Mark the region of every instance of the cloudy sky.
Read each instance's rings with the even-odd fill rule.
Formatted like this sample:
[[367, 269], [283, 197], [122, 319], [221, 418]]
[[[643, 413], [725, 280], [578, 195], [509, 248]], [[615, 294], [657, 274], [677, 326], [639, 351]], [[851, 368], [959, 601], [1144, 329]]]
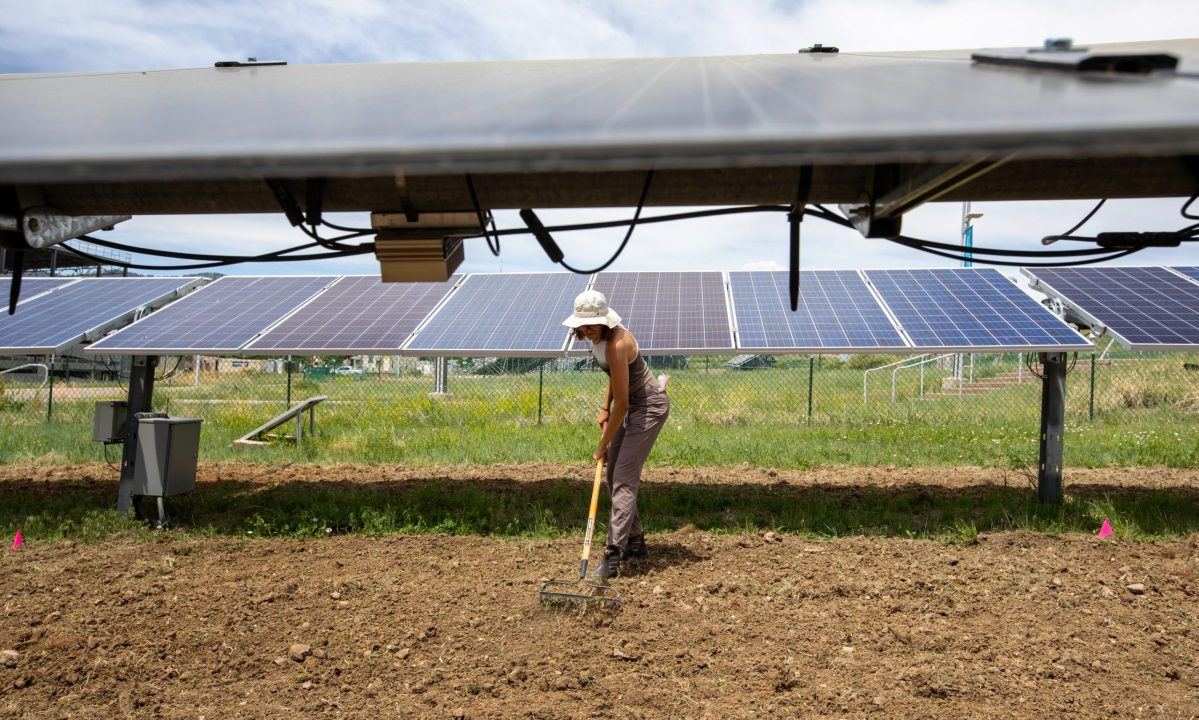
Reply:
[[[820, 42], [853, 52], [1041, 45], [1046, 37], [1072, 37], [1078, 44], [1199, 37], [1199, 12], [1193, 0], [849, 0], [703, 2], [679, 0], [517, 0], [410, 2], [375, 0], [282, 0], [274, 2], [91, 0], [0, 0], [0, 72], [74, 72], [208, 67], [221, 59], [283, 59], [292, 64], [785, 53]], [[642, 227], [613, 270], [785, 268], [787, 225], [780, 217], [740, 216]], [[302, 242], [279, 214], [259, 216], [137, 217], [105, 237], [135, 245], [162, 247], [205, 246], [211, 252], [267, 251]], [[1067, 230], [1090, 209], [1094, 202], [977, 203], [976, 244], [1003, 247], [1038, 248], [1040, 236]], [[955, 263], [821, 223], [805, 223], [804, 268], [930, 267]], [[1182, 199], [1108, 202], [1085, 230], [1172, 230], [1184, 224], [1178, 213]], [[498, 260], [478, 240], [468, 246], [464, 271], [555, 271], [532, 240], [508, 239]], [[905, 234], [948, 242], [958, 242], [961, 204], [930, 204], [906, 217]], [[600, 263], [620, 242], [622, 230], [559, 238], [569, 261], [578, 266]], [[373, 256], [333, 263], [234, 266], [229, 273], [377, 273]], [[1136, 254], [1124, 264], [1199, 264], [1199, 246]], [[627, 217], [628, 209], [543, 212], [547, 223]], [[500, 227], [520, 225], [514, 212], [496, 214]], [[334, 221], [366, 225], [365, 214], [336, 217]]]

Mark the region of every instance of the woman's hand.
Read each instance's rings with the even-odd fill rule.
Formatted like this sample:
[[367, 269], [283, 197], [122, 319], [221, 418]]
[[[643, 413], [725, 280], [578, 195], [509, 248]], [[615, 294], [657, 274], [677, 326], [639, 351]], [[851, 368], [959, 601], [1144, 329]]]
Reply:
[[593, 460], [597, 462], [605, 460], [607, 453], [607, 448], [598, 448], [593, 454]]
[[610, 415], [610, 411], [607, 409], [601, 409], [597, 418], [597, 422], [602, 432], [609, 419]]

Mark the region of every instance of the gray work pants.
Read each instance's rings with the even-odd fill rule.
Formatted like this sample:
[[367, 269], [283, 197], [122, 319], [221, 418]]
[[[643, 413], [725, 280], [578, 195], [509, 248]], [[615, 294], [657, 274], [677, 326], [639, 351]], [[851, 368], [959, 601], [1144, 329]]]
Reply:
[[611, 510], [606, 544], [627, 548], [628, 537], [643, 534], [637, 506], [637, 497], [641, 483], [642, 467], [668, 417], [670, 405], [665, 393], [657, 389], [655, 379], [654, 384], [643, 397], [632, 399], [625, 420], [610, 444], [607, 455], [606, 488], [611, 499]]

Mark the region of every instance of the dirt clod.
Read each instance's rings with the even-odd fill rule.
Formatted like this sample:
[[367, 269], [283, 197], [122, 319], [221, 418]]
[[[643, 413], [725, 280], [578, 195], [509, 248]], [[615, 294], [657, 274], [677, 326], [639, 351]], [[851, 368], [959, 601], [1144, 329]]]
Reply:
[[302, 662], [311, 654], [312, 650], [310, 646], [306, 644], [296, 643], [289, 648], [289, 657], [296, 662]]

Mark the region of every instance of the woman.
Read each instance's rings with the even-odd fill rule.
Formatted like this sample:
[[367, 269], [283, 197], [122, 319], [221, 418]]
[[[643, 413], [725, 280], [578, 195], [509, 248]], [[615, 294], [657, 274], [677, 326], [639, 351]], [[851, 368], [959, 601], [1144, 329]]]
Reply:
[[643, 558], [648, 556], [636, 502], [643, 465], [669, 414], [669, 400], [638, 350], [637, 341], [627, 329], [620, 325], [621, 317], [610, 309], [604, 294], [591, 290], [579, 294], [574, 301], [574, 312], [563, 324], [574, 329], [577, 338], [590, 340], [592, 356], [609, 377], [605, 398], [597, 420], [603, 432], [593, 457], [596, 461], [607, 458], [606, 485], [612, 503], [604, 559], [599, 568], [599, 577], [606, 578], [618, 575], [620, 562], [631, 557]]

